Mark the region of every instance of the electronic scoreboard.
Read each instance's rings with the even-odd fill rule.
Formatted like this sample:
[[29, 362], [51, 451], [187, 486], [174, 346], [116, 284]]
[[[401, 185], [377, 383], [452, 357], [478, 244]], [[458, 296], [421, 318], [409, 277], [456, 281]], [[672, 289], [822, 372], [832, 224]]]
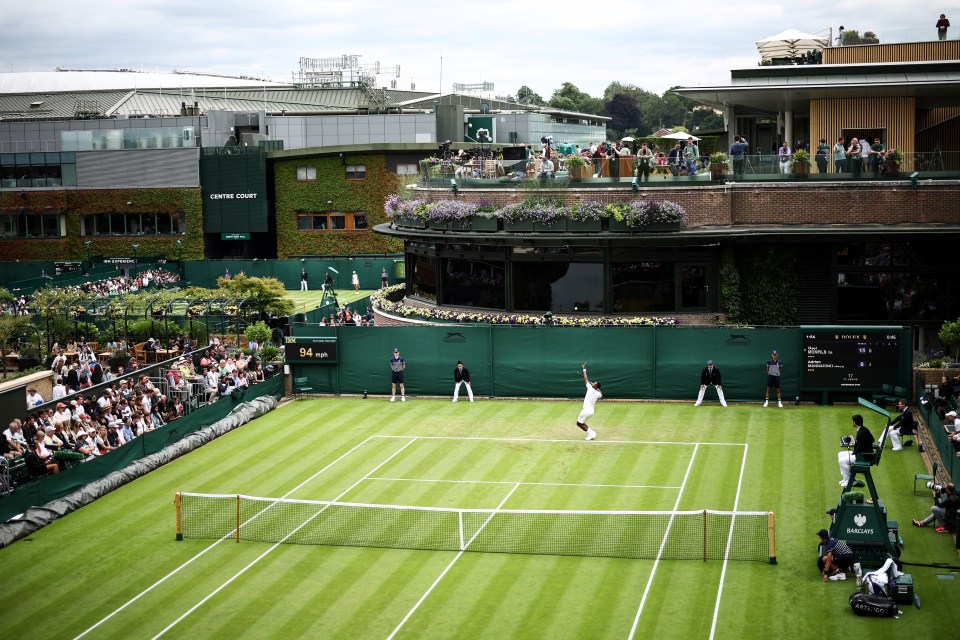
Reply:
[[803, 335], [803, 355], [802, 386], [806, 389], [839, 390], [843, 391], [874, 390], [880, 389], [883, 384], [896, 384], [901, 379], [901, 342], [903, 331], [898, 327], [874, 329], [829, 327], [831, 328], [805, 328]]

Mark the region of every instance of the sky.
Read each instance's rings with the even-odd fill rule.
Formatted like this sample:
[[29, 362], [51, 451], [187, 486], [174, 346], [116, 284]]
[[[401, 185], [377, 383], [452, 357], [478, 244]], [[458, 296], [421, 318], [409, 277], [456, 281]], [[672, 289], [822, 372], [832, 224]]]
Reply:
[[[379, 75], [381, 87], [396, 79], [398, 89], [451, 92], [453, 83], [494, 82], [494, 90], [486, 95], [513, 95], [524, 84], [546, 99], [566, 81], [599, 98], [611, 82], [631, 84], [660, 95], [672, 86], [708, 86], [729, 84], [730, 69], [751, 68], [759, 63], [756, 41], [792, 28], [816, 34], [845, 25], [848, 30], [874, 31], [883, 42], [933, 39], [937, 17], [950, 8], [920, 9], [901, 0], [806, 0], [801, 3], [689, 0], [682, 4], [636, 0], [556, 0], [544, 2], [488, 0], [476, 3], [427, 0], [402, 2], [378, 0], [253, 2], [248, 0], [193, 2], [176, 0], [148, 3], [108, 0], [85, 3], [41, 0], [13, 4], [0, 20], [0, 71], [49, 71], [57, 67], [75, 69], [138, 69], [165, 72], [175, 70], [260, 77], [290, 83], [302, 57], [319, 58], [359, 55], [361, 65], [380, 63], [382, 69], [400, 67], [400, 76]], [[960, 30], [960, 13], [953, 29]]]

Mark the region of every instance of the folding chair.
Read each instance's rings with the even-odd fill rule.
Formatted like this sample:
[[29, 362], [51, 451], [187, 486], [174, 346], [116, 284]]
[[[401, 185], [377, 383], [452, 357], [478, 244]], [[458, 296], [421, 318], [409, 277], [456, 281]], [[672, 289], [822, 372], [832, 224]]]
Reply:
[[917, 485], [918, 481], [928, 482], [935, 481], [939, 463], [935, 461], [932, 468], [932, 474], [915, 474], [914, 481], [913, 492], [915, 496], [917, 493]]

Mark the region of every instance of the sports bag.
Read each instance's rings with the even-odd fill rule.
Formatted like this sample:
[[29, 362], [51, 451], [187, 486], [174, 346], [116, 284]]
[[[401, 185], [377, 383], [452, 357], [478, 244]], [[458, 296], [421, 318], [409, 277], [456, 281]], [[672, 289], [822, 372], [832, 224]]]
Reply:
[[899, 611], [895, 603], [892, 599], [885, 597], [866, 594], [858, 592], [851, 595], [849, 599], [849, 603], [855, 614], [859, 616], [878, 617], [894, 617], [899, 615]]

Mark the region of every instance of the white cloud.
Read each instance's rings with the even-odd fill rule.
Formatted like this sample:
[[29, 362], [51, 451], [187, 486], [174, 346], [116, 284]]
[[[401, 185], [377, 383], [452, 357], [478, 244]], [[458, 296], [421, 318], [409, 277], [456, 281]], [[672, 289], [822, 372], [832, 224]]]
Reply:
[[756, 41], [791, 27], [815, 33], [844, 24], [848, 29], [873, 30], [884, 40], [932, 39], [939, 9], [927, 16], [901, 2], [874, 0], [867, 9], [861, 2], [810, 0], [796, 10], [766, 3], [737, 1], [718, 3], [696, 0], [679, 5], [621, 0], [593, 3], [576, 0], [489, 2], [474, 5], [437, 0], [403, 3], [370, 0], [346, 2], [292, 0], [280, 4], [248, 1], [197, 3], [172, 0], [146, 8], [115, 0], [86, 3], [34, 0], [7, 12], [0, 27], [0, 70], [49, 70], [56, 66], [72, 68], [140, 68], [165, 71], [175, 68], [238, 75], [266, 75], [281, 82], [290, 80], [301, 56], [321, 58], [357, 53], [364, 64], [401, 65], [398, 87], [405, 88], [414, 80], [419, 90], [440, 90], [442, 57], [442, 90], [450, 92], [452, 82], [494, 81], [497, 94], [512, 94], [524, 84], [547, 98], [566, 81], [597, 97], [609, 83], [616, 81], [661, 93], [671, 86], [726, 84], [730, 69], [757, 65]]

